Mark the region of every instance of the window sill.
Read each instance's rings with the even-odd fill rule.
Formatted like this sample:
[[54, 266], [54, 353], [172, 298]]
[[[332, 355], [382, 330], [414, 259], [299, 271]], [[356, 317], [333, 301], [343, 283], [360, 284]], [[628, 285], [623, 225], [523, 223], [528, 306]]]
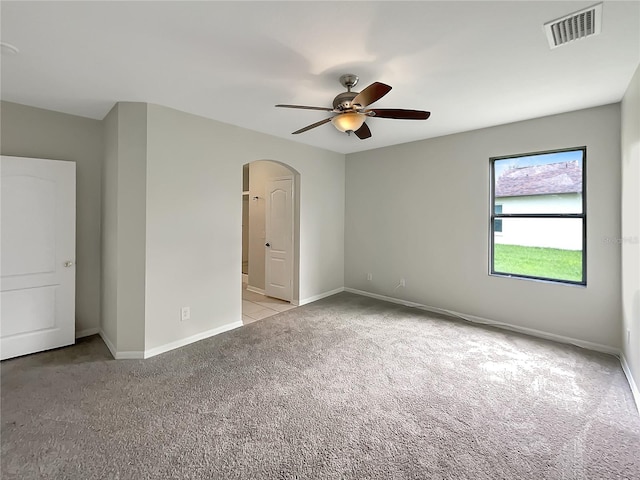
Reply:
[[514, 274], [500, 273], [495, 273], [489, 272], [489, 277], [495, 277], [512, 279], [530, 281], [547, 284], [566, 286], [571, 287], [575, 287], [586, 288], [588, 284], [584, 283], [566, 281], [562, 280], [556, 280], [533, 277], [523, 276]]

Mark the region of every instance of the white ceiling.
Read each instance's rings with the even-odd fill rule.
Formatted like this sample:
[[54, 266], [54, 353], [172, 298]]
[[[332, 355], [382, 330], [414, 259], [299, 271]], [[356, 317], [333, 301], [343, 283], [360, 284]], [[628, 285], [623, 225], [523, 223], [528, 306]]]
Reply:
[[[343, 153], [354, 152], [616, 102], [620, 100], [640, 60], [640, 2], [604, 2], [602, 34], [550, 51], [542, 24], [591, 5], [594, 1], [428, 2], [19, 2], [1, 1], [1, 40], [19, 47], [19, 55], [2, 55], [1, 96], [5, 100], [102, 120], [117, 100], [155, 103], [284, 138]], [[394, 87], [375, 107], [430, 110], [433, 116], [428, 121], [408, 121], [371, 118], [368, 122], [374, 137], [364, 140], [344, 135], [328, 124], [292, 137], [291, 132], [328, 116], [325, 112], [273, 108], [276, 103], [330, 106], [334, 96], [344, 90], [337, 80], [345, 72], [361, 76], [356, 92], [377, 80]]]

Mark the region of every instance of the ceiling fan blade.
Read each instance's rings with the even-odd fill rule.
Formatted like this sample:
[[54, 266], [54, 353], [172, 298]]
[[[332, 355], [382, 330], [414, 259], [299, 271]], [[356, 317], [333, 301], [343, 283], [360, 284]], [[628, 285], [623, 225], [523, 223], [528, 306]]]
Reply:
[[363, 123], [361, 127], [359, 129], [354, 132], [357, 137], [362, 140], [371, 137], [371, 132], [369, 128], [366, 123]]
[[324, 107], [304, 106], [298, 105], [279, 104], [274, 106], [276, 107], [289, 108], [300, 109], [319, 110], [332, 112], [333, 110], [332, 108]]
[[365, 107], [375, 102], [381, 98], [389, 92], [392, 88], [392, 87], [382, 83], [378, 82], [374, 82], [363, 90], [352, 99], [352, 104], [358, 104], [362, 107]]
[[291, 133], [293, 134], [299, 134], [322, 125], [331, 121], [331, 117], [330, 117], [305, 127], [294, 132]]
[[368, 113], [372, 112], [375, 117], [384, 118], [397, 119], [420, 120], [425, 120], [429, 118], [431, 112], [415, 110], [397, 109], [371, 109], [362, 113]]

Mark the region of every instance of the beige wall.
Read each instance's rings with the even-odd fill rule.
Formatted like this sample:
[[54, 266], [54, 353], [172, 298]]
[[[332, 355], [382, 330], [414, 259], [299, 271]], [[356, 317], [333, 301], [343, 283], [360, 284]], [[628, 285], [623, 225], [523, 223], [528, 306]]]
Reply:
[[[250, 192], [249, 199], [249, 272], [248, 285], [263, 290], [265, 286], [265, 246], [266, 240], [265, 233], [266, 211], [266, 185], [269, 180], [277, 177], [290, 175], [294, 177], [295, 173], [279, 163], [267, 161], [256, 161], [249, 164], [249, 188]], [[257, 201], [254, 197], [258, 197]]]
[[621, 245], [622, 249], [622, 301], [623, 311], [622, 342], [622, 350], [637, 386], [640, 381], [640, 66], [636, 71], [634, 76], [623, 99], [621, 108], [622, 116], [622, 227]]
[[95, 333], [99, 327], [100, 317], [100, 294], [101, 260], [100, 247], [101, 177], [101, 166], [103, 153], [102, 122], [95, 120], [51, 111], [3, 101], [0, 105], [1, 127], [0, 153], [4, 155], [72, 161], [76, 162], [77, 187], [76, 198], [77, 211], [76, 236], [76, 334]]
[[[620, 347], [620, 247], [606, 240], [620, 235], [620, 107], [616, 104], [348, 155], [346, 165], [345, 286], [352, 288], [472, 315], [496, 321], [616, 348]], [[489, 200], [489, 157], [587, 145], [588, 284], [587, 288], [488, 276]], [[395, 289], [401, 277], [406, 279], [406, 288]], [[373, 273], [373, 281], [366, 281], [366, 273]]]

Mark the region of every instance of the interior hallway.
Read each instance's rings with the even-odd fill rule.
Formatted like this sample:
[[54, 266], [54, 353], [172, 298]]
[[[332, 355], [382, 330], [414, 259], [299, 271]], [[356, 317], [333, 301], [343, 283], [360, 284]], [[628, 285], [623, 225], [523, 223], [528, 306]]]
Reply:
[[242, 282], [242, 320], [245, 325], [271, 316], [281, 312], [295, 308], [295, 306], [288, 302], [246, 290], [247, 284]]

